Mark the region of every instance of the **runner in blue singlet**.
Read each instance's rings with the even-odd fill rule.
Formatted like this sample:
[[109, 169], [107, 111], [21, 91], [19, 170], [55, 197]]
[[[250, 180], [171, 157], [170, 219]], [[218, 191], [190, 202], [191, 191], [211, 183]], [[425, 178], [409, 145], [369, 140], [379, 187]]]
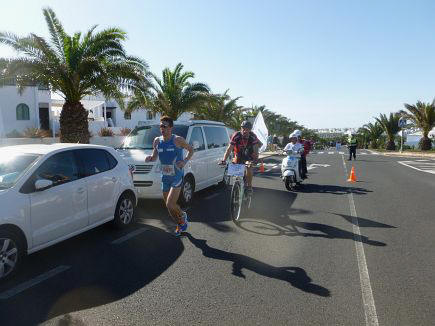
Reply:
[[[188, 224], [188, 217], [186, 213], [182, 211], [177, 202], [180, 194], [184, 173], [183, 169], [186, 163], [193, 156], [194, 150], [186, 141], [183, 137], [172, 134], [173, 120], [169, 117], [165, 116], [160, 119], [160, 129], [162, 136], [155, 138], [153, 145], [153, 151], [152, 155], [146, 157], [145, 162], [154, 161], [159, 158], [161, 165], [163, 198], [168, 209], [170, 215], [177, 224], [175, 235], [179, 236], [182, 232], [186, 231]], [[187, 157], [183, 160], [183, 148], [188, 151]]]

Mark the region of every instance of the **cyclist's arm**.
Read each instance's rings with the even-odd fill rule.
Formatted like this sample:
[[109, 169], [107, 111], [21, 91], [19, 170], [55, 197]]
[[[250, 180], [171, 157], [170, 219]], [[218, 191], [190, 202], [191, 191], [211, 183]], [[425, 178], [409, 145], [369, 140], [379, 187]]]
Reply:
[[221, 160], [225, 162], [228, 158], [231, 153], [234, 149], [234, 145], [230, 144], [229, 144], [227, 148], [223, 158], [223, 159]]

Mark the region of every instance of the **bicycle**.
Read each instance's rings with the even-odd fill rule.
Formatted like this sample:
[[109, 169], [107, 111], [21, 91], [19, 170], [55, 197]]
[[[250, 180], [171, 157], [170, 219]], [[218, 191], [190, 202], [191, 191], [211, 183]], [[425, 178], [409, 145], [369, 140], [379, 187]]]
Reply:
[[229, 185], [232, 184], [230, 200], [230, 212], [231, 218], [235, 223], [250, 209], [252, 201], [252, 192], [245, 192], [245, 171], [246, 167], [253, 167], [256, 165], [252, 162], [248, 162], [244, 164], [236, 164], [232, 163], [224, 164], [219, 165], [225, 165], [227, 169], [227, 174], [230, 179]]

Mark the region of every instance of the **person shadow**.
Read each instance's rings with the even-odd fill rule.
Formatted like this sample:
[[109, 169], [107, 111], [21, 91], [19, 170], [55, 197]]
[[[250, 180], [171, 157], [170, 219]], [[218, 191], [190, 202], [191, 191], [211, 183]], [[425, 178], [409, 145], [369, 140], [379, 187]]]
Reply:
[[313, 283], [311, 278], [307, 274], [304, 269], [297, 267], [276, 267], [247, 256], [226, 251], [211, 247], [207, 244], [207, 240], [199, 239], [196, 238], [189, 233], [183, 233], [183, 235], [187, 237], [194, 246], [201, 250], [204, 256], [213, 259], [233, 262], [232, 269], [232, 274], [237, 277], [246, 278], [243, 272], [244, 269], [252, 271], [263, 276], [280, 280], [290, 283], [294, 287], [305, 292], [314, 294], [323, 297], [330, 297], [330, 291], [326, 288]]

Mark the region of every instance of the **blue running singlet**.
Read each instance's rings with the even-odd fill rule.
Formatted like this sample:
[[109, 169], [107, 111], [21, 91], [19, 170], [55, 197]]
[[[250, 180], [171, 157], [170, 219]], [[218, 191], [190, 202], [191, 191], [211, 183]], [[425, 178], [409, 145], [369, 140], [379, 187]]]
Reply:
[[159, 136], [159, 142], [157, 145], [158, 154], [161, 165], [162, 183], [162, 192], [168, 192], [172, 186], [175, 188], [180, 187], [183, 179], [184, 173], [183, 169], [177, 168], [176, 163], [183, 160], [183, 149], [176, 146], [175, 141], [175, 135], [172, 135], [168, 141], [164, 141], [163, 136]]

